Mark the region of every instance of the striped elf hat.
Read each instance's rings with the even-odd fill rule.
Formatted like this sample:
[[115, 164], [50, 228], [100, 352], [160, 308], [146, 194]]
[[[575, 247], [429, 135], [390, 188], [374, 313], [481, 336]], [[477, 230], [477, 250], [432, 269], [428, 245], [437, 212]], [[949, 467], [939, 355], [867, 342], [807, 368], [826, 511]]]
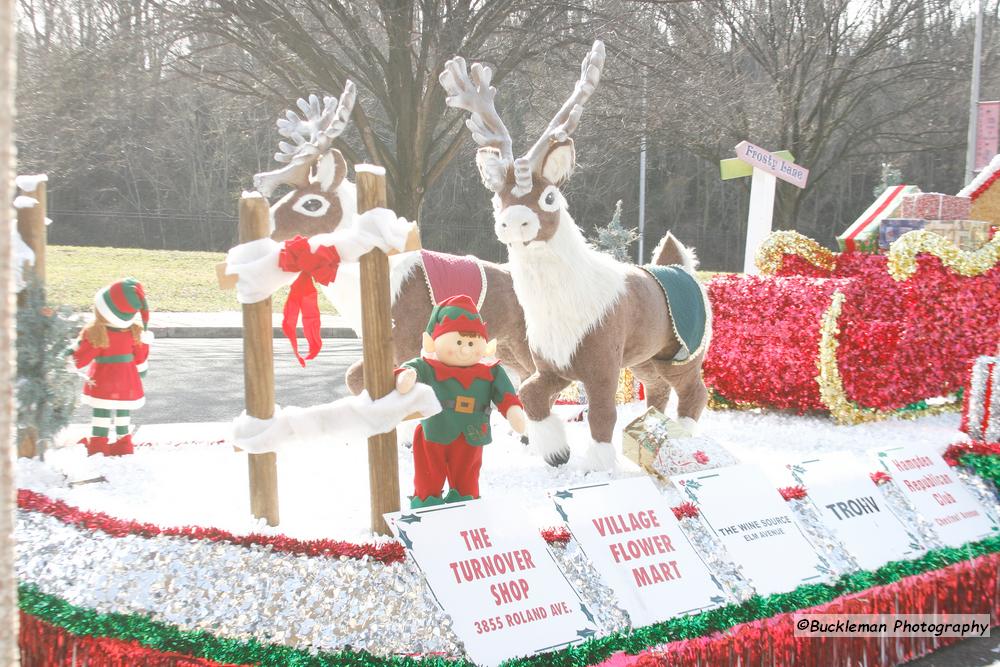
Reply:
[[95, 306], [99, 314], [106, 319], [111, 327], [123, 329], [131, 326], [134, 322], [136, 315], [141, 315], [143, 330], [147, 328], [149, 316], [149, 312], [143, 286], [135, 278], [127, 278], [100, 289], [95, 296]]
[[434, 306], [426, 330], [434, 339], [445, 333], [452, 332], [463, 332], [476, 333], [484, 338], [488, 338], [486, 325], [477, 309], [475, 304], [469, 296], [463, 294], [450, 297]]

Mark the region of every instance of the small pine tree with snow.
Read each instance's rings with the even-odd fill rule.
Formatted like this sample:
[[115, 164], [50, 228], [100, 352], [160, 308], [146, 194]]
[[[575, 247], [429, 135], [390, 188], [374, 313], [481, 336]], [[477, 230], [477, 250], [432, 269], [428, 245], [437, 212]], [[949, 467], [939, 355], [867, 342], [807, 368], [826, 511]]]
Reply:
[[902, 184], [902, 176], [901, 171], [890, 162], [881, 163], [881, 171], [879, 183], [873, 191], [873, 196], [877, 198], [887, 189], [894, 186]]
[[590, 238], [591, 242], [600, 250], [610, 255], [618, 261], [626, 262], [630, 261], [629, 247], [640, 237], [635, 228], [626, 228], [621, 225], [622, 200], [618, 200], [612, 219], [607, 226], [595, 228], [595, 235]]
[[67, 308], [53, 308], [47, 305], [43, 286], [32, 278], [24, 289], [24, 303], [18, 308], [16, 322], [16, 346], [17, 362], [16, 385], [17, 423], [20, 433], [33, 432], [37, 440], [47, 440], [69, 423], [77, 403], [79, 392], [79, 378], [67, 369], [67, 352], [75, 337], [77, 329]]

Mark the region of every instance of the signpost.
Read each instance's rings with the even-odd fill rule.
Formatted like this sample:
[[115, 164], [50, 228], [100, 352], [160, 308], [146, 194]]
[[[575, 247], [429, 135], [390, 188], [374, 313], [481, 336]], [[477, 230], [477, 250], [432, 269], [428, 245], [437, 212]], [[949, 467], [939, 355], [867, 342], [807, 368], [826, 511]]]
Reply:
[[838, 538], [863, 569], [874, 570], [891, 561], [913, 559], [924, 551], [918, 537], [910, 533], [886, 504], [881, 493], [867, 471], [859, 467], [857, 462], [849, 456], [834, 454], [804, 461], [789, 466], [795, 480], [807, 488], [809, 497], [823, 521]]
[[719, 162], [722, 180], [751, 176], [751, 189], [743, 273], [750, 275], [757, 273], [754, 257], [757, 249], [771, 232], [776, 184], [777, 178], [804, 189], [808, 178], [809, 170], [794, 163], [792, 155], [787, 151], [772, 153], [744, 140], [735, 147], [737, 158]]
[[597, 628], [592, 615], [556, 564], [538, 530], [522, 520], [525, 515], [508, 499], [480, 500], [386, 514], [388, 525], [420, 568], [440, 605], [452, 618], [454, 631], [463, 642], [470, 659], [477, 665], [494, 666], [506, 659], [549, 652], [580, 642], [596, 634]]
[[976, 500], [962, 485], [958, 478], [940, 455], [931, 447], [912, 445], [874, 451], [880, 463], [896, 485], [924, 518], [929, 520], [944, 543], [949, 546], [957, 547], [993, 534], [999, 529], [988, 516]]
[[676, 616], [692, 614], [714, 608], [728, 601], [724, 590], [694, 549], [666, 501], [648, 477], [562, 489], [551, 494], [557, 510], [568, 524], [575, 538], [605, 582], [615, 593], [620, 604], [629, 614], [633, 627], [647, 626]]
[[803, 584], [822, 583], [833, 573], [827, 561], [818, 554], [799, 528], [778, 491], [755, 465], [739, 465], [671, 478], [683, 496], [697, 506], [703, 518], [748, 578], [760, 595], [787, 592]]

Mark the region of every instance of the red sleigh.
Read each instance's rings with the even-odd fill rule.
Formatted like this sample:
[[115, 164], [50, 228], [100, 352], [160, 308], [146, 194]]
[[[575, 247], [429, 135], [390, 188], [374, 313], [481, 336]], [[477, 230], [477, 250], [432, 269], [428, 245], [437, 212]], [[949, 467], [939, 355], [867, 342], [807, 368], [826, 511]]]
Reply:
[[799, 412], [826, 411], [840, 422], [855, 423], [934, 408], [936, 398], [956, 399], [958, 390], [966, 383], [970, 360], [995, 351], [1000, 337], [1000, 234], [976, 252], [962, 252], [944, 238], [922, 230], [898, 238], [887, 255], [832, 252], [796, 232], [776, 232], [763, 244], [756, 257], [763, 276], [724, 275], [709, 281], [708, 288], [713, 307], [713, 336], [703, 372], [717, 406], [789, 409]]

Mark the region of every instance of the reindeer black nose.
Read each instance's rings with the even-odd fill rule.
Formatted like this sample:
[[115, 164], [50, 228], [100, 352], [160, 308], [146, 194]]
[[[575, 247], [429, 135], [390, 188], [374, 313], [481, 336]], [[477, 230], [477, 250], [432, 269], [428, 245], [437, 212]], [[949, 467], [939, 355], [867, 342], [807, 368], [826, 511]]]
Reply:
[[501, 228], [502, 228], [506, 229], [508, 225], [507, 224], [506, 222], [501, 222], [500, 224]]
[[529, 224], [530, 223], [526, 221], [521, 223], [521, 227], [527, 227]]

